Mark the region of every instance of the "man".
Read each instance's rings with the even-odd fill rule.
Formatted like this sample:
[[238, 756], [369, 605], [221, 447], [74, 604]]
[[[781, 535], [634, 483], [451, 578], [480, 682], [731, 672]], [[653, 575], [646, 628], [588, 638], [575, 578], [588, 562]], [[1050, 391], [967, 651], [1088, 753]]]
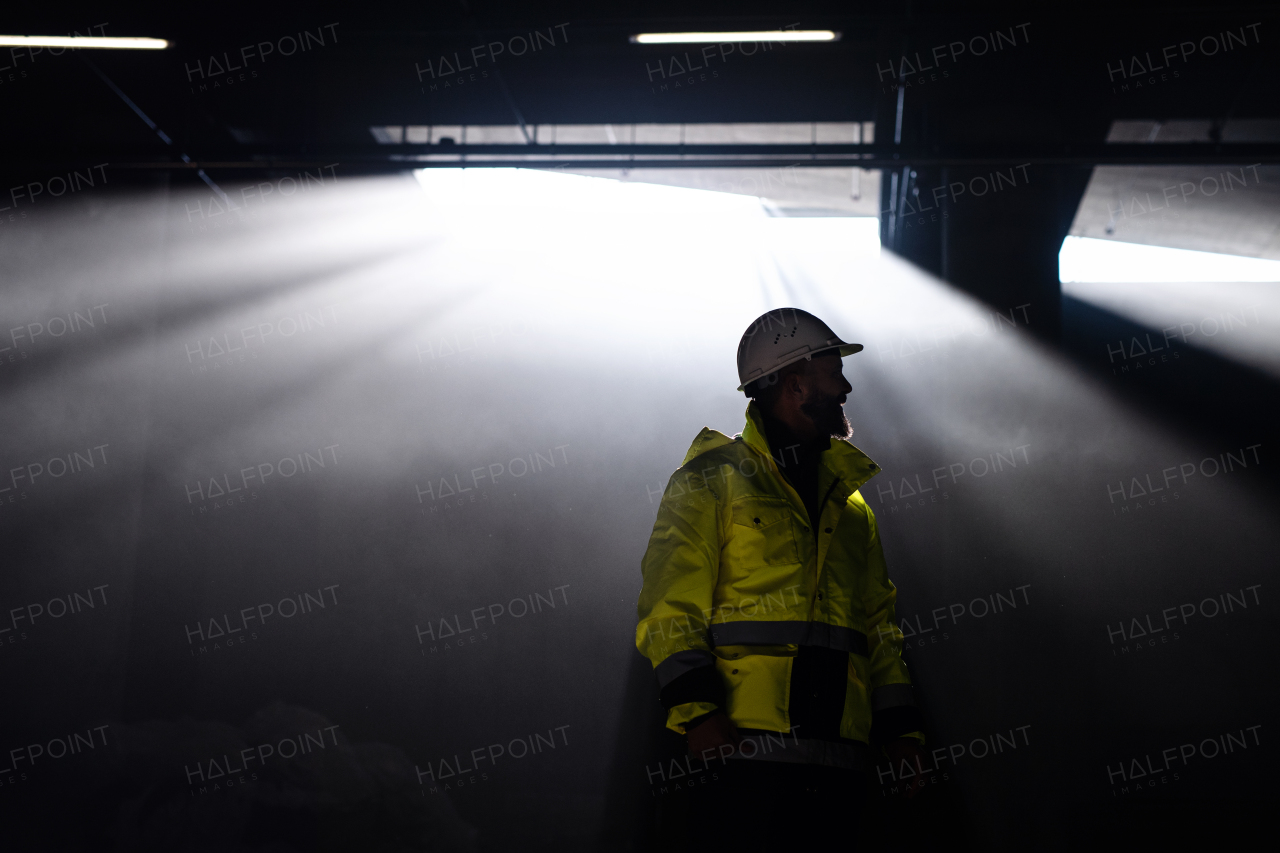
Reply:
[[[895, 588], [888, 578], [874, 516], [857, 490], [880, 468], [847, 440], [853, 432], [842, 408], [851, 387], [844, 377], [841, 358], [864, 348], [841, 340], [822, 321], [801, 309], [787, 308], [765, 313], [743, 335], [737, 355], [740, 388], [750, 399], [744, 431], [734, 438], [704, 427], [666, 487], [642, 566], [644, 582], [638, 608], [637, 646], [655, 666], [669, 728], [686, 735], [694, 767], [716, 766], [715, 783], [698, 787], [694, 823], [699, 842], [721, 841], [734, 834], [759, 842], [779, 827], [773, 820], [726, 821], [726, 810], [743, 818], [742, 807], [813, 812], [825, 803], [845, 816], [865, 798], [865, 777], [873, 761], [869, 744], [875, 740], [893, 762], [917, 766], [922, 725], [901, 655], [902, 633], [894, 623]], [[778, 838], [795, 840], [792, 814]]]

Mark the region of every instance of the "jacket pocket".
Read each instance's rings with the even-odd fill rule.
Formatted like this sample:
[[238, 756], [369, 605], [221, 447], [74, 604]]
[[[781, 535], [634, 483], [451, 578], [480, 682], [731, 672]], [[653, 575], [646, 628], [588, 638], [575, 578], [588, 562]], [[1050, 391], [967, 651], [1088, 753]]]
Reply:
[[749, 569], [755, 567], [794, 564], [799, 561], [790, 502], [756, 498], [749, 498], [733, 503], [731, 511], [731, 531], [726, 547], [726, 560], [732, 568]]

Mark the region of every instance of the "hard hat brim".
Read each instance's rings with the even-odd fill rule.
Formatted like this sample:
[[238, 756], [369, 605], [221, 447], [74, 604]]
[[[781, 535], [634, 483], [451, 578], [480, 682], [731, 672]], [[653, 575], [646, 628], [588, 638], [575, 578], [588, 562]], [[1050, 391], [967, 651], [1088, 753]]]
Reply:
[[746, 386], [802, 360], [810, 360], [814, 357], [836, 350], [842, 358], [863, 351], [864, 345], [856, 343], [840, 343], [800, 355], [781, 364], [768, 373], [750, 380], [740, 385], [736, 390], [744, 391]]

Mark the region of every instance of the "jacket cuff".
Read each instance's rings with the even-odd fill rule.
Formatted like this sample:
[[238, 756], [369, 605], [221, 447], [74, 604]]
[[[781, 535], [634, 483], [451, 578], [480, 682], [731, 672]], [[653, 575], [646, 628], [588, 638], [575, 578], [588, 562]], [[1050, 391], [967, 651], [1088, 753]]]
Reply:
[[873, 720], [870, 735], [874, 741], [885, 742], [897, 737], [919, 733], [924, 728], [922, 714], [914, 705], [901, 705], [873, 712]]
[[718, 713], [723, 713], [723, 708], [717, 707], [716, 709], [699, 715], [683, 724], [686, 733], [691, 731]]
[[689, 669], [670, 681], [661, 689], [659, 699], [664, 708], [669, 710], [679, 705], [695, 702], [713, 704], [722, 708], [725, 704], [725, 690], [722, 680], [714, 664]]
[[694, 724], [703, 722], [706, 718], [723, 709], [711, 704], [700, 702], [694, 702], [676, 706], [667, 712], [667, 728], [684, 736]]

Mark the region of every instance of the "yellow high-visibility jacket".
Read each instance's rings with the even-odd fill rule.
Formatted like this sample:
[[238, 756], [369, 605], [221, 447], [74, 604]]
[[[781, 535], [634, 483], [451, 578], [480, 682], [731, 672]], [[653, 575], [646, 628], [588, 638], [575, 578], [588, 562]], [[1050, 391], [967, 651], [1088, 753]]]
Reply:
[[733, 438], [704, 427], [666, 487], [642, 565], [643, 587], [638, 604], [637, 648], [653, 663], [668, 713], [667, 727], [683, 734], [687, 722], [722, 708], [740, 729], [788, 733], [792, 664], [801, 645], [848, 652], [848, 674], [839, 738], [868, 743], [874, 715], [878, 737], [921, 736], [907, 668], [901, 657], [903, 634], [894, 623], [896, 591], [888, 576], [874, 516], [857, 490], [881, 469], [848, 441], [834, 439], [819, 461], [820, 518], [816, 535], [802, 499], [780, 471], [770, 450], [756, 402], [749, 404], [744, 432]]

